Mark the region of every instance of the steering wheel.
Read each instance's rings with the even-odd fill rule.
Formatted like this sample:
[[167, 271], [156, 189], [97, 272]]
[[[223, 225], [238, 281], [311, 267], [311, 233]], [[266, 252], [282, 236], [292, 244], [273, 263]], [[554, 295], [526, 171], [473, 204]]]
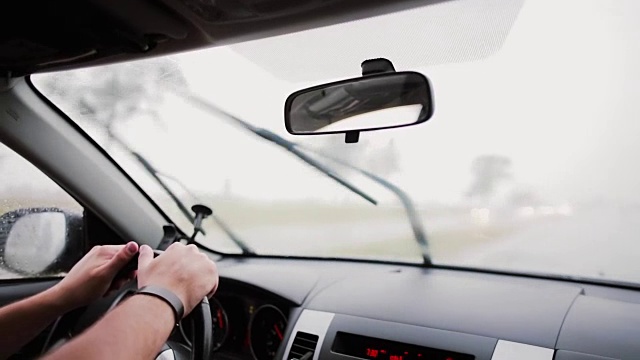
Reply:
[[[165, 360], [169, 359], [182, 360], [210, 360], [213, 346], [213, 323], [208, 299], [206, 296], [186, 317], [181, 320], [178, 326], [189, 327], [191, 331], [185, 332], [189, 334], [188, 344], [170, 340], [165, 343], [156, 358]], [[55, 333], [79, 334], [97, 321], [106, 313], [116, 307], [119, 303], [135, 293], [137, 289], [137, 284], [134, 279], [116, 293], [98, 300], [84, 308], [78, 309], [67, 314], [60, 318], [50, 333], [49, 338], [58, 338], [63, 336], [54, 336]], [[155, 252], [156, 257], [160, 252]], [[73, 331], [67, 331], [70, 327]]]

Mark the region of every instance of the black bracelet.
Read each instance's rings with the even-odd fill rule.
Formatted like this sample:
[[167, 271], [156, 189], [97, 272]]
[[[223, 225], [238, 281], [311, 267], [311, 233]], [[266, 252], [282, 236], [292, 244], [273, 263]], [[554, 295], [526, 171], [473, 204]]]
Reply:
[[140, 294], [153, 296], [160, 299], [164, 301], [171, 306], [175, 316], [176, 324], [183, 318], [184, 314], [184, 306], [181, 300], [172, 292], [164, 288], [156, 286], [145, 286], [137, 291], [136, 294]]

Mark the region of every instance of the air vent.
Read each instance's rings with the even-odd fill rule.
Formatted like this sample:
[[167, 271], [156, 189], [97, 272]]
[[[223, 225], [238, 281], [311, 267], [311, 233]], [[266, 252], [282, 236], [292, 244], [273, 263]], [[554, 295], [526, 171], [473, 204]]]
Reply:
[[289, 353], [286, 360], [311, 360], [313, 357], [318, 342], [319, 336], [303, 332], [297, 332]]

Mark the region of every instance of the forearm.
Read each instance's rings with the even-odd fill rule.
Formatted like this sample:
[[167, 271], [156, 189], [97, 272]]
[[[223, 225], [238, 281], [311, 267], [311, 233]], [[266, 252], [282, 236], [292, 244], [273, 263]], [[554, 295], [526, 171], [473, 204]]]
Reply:
[[130, 298], [118, 306], [85, 332], [46, 357], [47, 360], [76, 358], [89, 359], [154, 359], [162, 345], [169, 337], [175, 321], [172, 309], [163, 301], [154, 297], [142, 295], [137, 295]]
[[0, 359], [5, 359], [17, 351], [42, 331], [59, 316], [70, 310], [67, 305], [56, 292], [58, 291], [56, 286], [29, 298], [6, 306], [0, 309]]

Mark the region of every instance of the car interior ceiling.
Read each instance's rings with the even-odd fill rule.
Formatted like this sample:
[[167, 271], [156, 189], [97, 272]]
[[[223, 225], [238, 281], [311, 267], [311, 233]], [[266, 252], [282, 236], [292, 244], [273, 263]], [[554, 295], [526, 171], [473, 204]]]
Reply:
[[[210, 254], [219, 264], [221, 283], [212, 311], [232, 325], [224, 330], [219, 350], [211, 358], [242, 360], [301, 360], [348, 360], [353, 359], [386, 360], [457, 359], [590, 360], [637, 359], [640, 352], [640, 288], [627, 284], [607, 284], [566, 277], [553, 279], [537, 274], [515, 274], [441, 266], [426, 266], [351, 260], [249, 256]], [[273, 36], [432, 4], [449, 0], [223, 0], [215, 1], [179, 0], [73, 0], [61, 2], [26, 0], [1, 5], [12, 18], [0, 24], [0, 76], [10, 80], [38, 73], [128, 61]], [[25, 82], [10, 90], [0, 91], [0, 109], [15, 103], [28, 114], [20, 128], [12, 128], [4, 111], [0, 115], [0, 141], [31, 160], [85, 205], [85, 230], [91, 246], [127, 239], [146, 239], [157, 246], [167, 219], [113, 161], [71, 123], [70, 119], [47, 103]], [[258, 312], [285, 334], [274, 349], [257, 350], [246, 344]], [[0, 282], [0, 306], [47, 288], [58, 280], [49, 278]], [[48, 328], [18, 356], [37, 357], [56, 328]], [[89, 186], [84, 169], [101, 170], [101, 182]], [[268, 330], [252, 335], [271, 345]], [[111, 209], [123, 209], [123, 213], [110, 213]], [[310, 353], [300, 350], [306, 343]], [[388, 348], [392, 356], [381, 355]]]
[[336, 0], [275, 0], [263, 1], [241, 0], [225, 0], [208, 3], [190, 0], [164, 0], [160, 1], [142, 0], [131, 1], [87, 0], [73, 0], [55, 3], [28, 0], [9, 2], [3, 12], [11, 15], [11, 20], [0, 24], [0, 72], [16, 77], [35, 72], [75, 68], [163, 55], [199, 48], [229, 44], [334, 24], [440, 2], [445, 0], [431, 0], [427, 1], [407, 0], [388, 1], [380, 0], [352, 0], [347, 2]]

